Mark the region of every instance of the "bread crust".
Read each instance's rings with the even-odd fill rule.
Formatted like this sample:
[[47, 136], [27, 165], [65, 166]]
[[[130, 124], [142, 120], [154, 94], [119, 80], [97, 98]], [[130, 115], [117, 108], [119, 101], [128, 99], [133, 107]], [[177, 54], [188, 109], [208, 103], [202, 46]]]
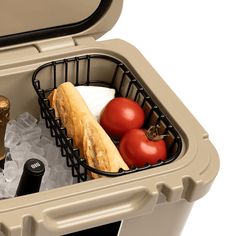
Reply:
[[[56, 116], [60, 117], [63, 125], [67, 130], [67, 135], [73, 139], [73, 143], [75, 147], [79, 148], [81, 154], [87, 161], [90, 166], [103, 171], [114, 172], [118, 172], [120, 168], [125, 170], [129, 169], [127, 165], [124, 161], [120, 155], [118, 150], [110, 138], [93, 116], [83, 99], [79, 92], [75, 88], [73, 84], [69, 82], [66, 82], [62, 84], [50, 94], [49, 99], [51, 105], [55, 110]], [[94, 173], [91, 173], [92, 178], [98, 178], [102, 176], [100, 176]]]

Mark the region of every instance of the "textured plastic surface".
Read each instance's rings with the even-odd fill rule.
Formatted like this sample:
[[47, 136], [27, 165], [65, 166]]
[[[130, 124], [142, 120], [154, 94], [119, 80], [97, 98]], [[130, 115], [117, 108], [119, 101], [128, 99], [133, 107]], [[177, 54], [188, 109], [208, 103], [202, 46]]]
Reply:
[[172, 203], [165, 202], [158, 204], [150, 214], [141, 216], [126, 220], [122, 224], [119, 235], [122, 236], [132, 236], [130, 235], [141, 236], [145, 235], [152, 236], [175, 236], [180, 235], [185, 222], [192, 208], [193, 204], [183, 200]]
[[[123, 227], [120, 231], [120, 236], [126, 236], [130, 232], [135, 235], [141, 235], [142, 229], [147, 228], [144, 235], [151, 236], [155, 235], [162, 236], [175, 236], [179, 235], [194, 201], [204, 196], [210, 188], [219, 168], [219, 160], [215, 149], [209, 140], [206, 132], [172, 91], [136, 48], [121, 40], [113, 40], [102, 42], [96, 42], [92, 37], [96, 38], [102, 35], [114, 25], [120, 14], [122, 4], [122, 0], [113, 0], [109, 10], [92, 26], [80, 33], [68, 36], [60, 36], [54, 39], [36, 41], [18, 45], [0, 48], [0, 93], [9, 98], [12, 106], [11, 119], [24, 111], [28, 111], [38, 116], [39, 112], [36, 94], [32, 87], [31, 77], [35, 69], [46, 62], [76, 56], [92, 54], [104, 54], [118, 59], [124, 63], [143, 84], [165, 113], [170, 119], [172, 124], [178, 129], [183, 140], [182, 152], [177, 160], [167, 165], [115, 178], [105, 178], [89, 181], [35, 194], [0, 201], [0, 231], [6, 235], [17, 236], [21, 235], [28, 236], [57, 236], [117, 221], [123, 220]], [[100, 77], [106, 78], [112, 69], [108, 64], [99, 63], [94, 69]]]
[[0, 18], [1, 22], [9, 22], [6, 24], [1, 24], [0, 37], [3, 36], [26, 32], [48, 28], [64, 25], [72, 24], [80, 22], [84, 20], [95, 12], [101, 1], [99, 0], [88, 1], [80, 0], [72, 0], [68, 1], [58, 0], [53, 0], [49, 1], [45, 0], [38, 1], [22, 0], [13, 1], [1, 1]]
[[26, 45], [41, 40], [57, 38], [64, 38], [70, 36], [72, 37], [91, 36], [96, 39], [111, 29], [118, 19], [120, 15], [123, 1], [121, 0], [92, 0], [94, 1], [79, 0], [61, 1], [63, 0], [44, 1], [46, 0], [35, 2], [28, 0], [24, 1], [20, 0], [20, 1], [15, 0], [8, 2], [4, 1], [0, 2], [2, 6], [0, 10], [0, 18], [1, 22], [7, 22], [7, 24], [1, 24], [0, 33], [0, 48], [5, 47], [10, 48], [16, 44]]
[[[205, 195], [208, 191], [218, 171], [219, 165], [218, 155], [209, 140], [206, 132], [156, 72], [144, 58], [137, 49], [121, 40], [114, 40], [103, 42], [98, 42], [89, 40], [87, 44], [82, 44], [70, 49], [66, 48], [64, 52], [61, 50], [57, 58], [84, 55], [91, 53], [107, 54], [124, 62], [134, 75], [144, 83], [150, 94], [154, 96], [173, 124], [179, 130], [184, 142], [183, 150], [179, 158], [174, 162], [168, 165], [116, 178], [104, 178], [27, 196], [1, 201], [0, 206], [1, 211], [0, 218], [2, 223], [0, 228], [5, 232], [10, 232], [14, 235], [19, 235], [21, 231], [32, 230], [27, 235], [58, 235], [72, 232], [120, 220], [129, 219], [151, 213], [156, 205], [160, 204], [160, 196], [164, 196], [167, 205], [184, 200], [183, 205], [193, 202]], [[24, 65], [13, 62], [0, 68], [0, 93], [4, 92], [12, 101], [14, 116], [23, 111], [27, 110], [35, 114], [39, 113], [36, 95], [32, 88], [31, 77], [34, 70], [40, 65], [53, 59], [56, 55], [52, 53], [45, 52], [38, 55], [33, 55], [28, 58], [29, 62]], [[106, 77], [110, 66], [102, 63], [95, 68], [101, 77]], [[169, 225], [167, 221], [159, 230], [164, 232]], [[174, 213], [169, 210], [165, 214], [169, 218]], [[183, 227], [183, 221], [179, 221], [179, 227]], [[186, 214], [184, 209], [179, 215]], [[24, 96], [22, 99], [22, 92], [17, 92], [24, 90]], [[158, 213], [156, 217], [164, 217]], [[186, 207], [187, 213], [190, 208]]]

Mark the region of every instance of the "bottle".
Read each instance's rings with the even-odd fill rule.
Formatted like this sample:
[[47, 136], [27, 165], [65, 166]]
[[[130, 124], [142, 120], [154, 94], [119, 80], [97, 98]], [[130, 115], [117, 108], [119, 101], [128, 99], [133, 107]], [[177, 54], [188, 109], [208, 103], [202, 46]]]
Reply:
[[5, 159], [6, 155], [6, 152], [4, 142], [6, 127], [7, 123], [9, 120], [10, 103], [8, 99], [5, 97], [0, 95], [0, 168], [4, 168]]
[[42, 161], [38, 160], [38, 159], [33, 158], [31, 159], [30, 159], [25, 162], [23, 172], [16, 191], [16, 197], [19, 196], [25, 195], [37, 192], [39, 192], [40, 187], [42, 179], [43, 176], [45, 171], [45, 167]]

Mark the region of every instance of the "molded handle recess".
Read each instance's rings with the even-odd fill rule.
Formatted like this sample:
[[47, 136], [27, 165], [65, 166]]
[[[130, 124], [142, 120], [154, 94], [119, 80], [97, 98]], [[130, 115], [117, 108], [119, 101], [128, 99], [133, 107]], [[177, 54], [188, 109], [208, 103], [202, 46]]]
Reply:
[[[137, 188], [133, 189], [124, 190], [117, 192], [106, 192], [105, 194], [85, 199], [80, 200], [78, 196], [78, 200], [73, 202], [67, 201], [67, 203], [62, 205], [58, 205], [49, 209], [44, 210], [42, 214], [43, 218], [41, 222], [48, 231], [58, 234], [64, 234], [89, 228], [104, 224], [145, 214], [150, 213], [155, 206], [157, 202], [158, 194], [157, 190], [151, 193], [149, 189], [143, 188]], [[35, 236], [40, 236], [40, 234], [36, 232]]]

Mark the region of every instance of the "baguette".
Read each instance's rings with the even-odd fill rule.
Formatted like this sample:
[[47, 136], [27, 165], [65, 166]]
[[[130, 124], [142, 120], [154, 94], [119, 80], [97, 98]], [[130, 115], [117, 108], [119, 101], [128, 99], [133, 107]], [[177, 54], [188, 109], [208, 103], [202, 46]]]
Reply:
[[[49, 95], [49, 100], [51, 105], [55, 110], [55, 115], [61, 119], [63, 125], [67, 130], [67, 135], [73, 139], [73, 143], [75, 147], [79, 148], [81, 154], [86, 160], [89, 166], [90, 166], [103, 171], [114, 172], [118, 172], [120, 168], [125, 170], [129, 169], [125, 162], [124, 162], [117, 149], [110, 138], [93, 116], [83, 99], [79, 92], [75, 88], [73, 84], [69, 82], [66, 82], [62, 84]], [[91, 178], [97, 178], [102, 177], [97, 174], [91, 173]]]

